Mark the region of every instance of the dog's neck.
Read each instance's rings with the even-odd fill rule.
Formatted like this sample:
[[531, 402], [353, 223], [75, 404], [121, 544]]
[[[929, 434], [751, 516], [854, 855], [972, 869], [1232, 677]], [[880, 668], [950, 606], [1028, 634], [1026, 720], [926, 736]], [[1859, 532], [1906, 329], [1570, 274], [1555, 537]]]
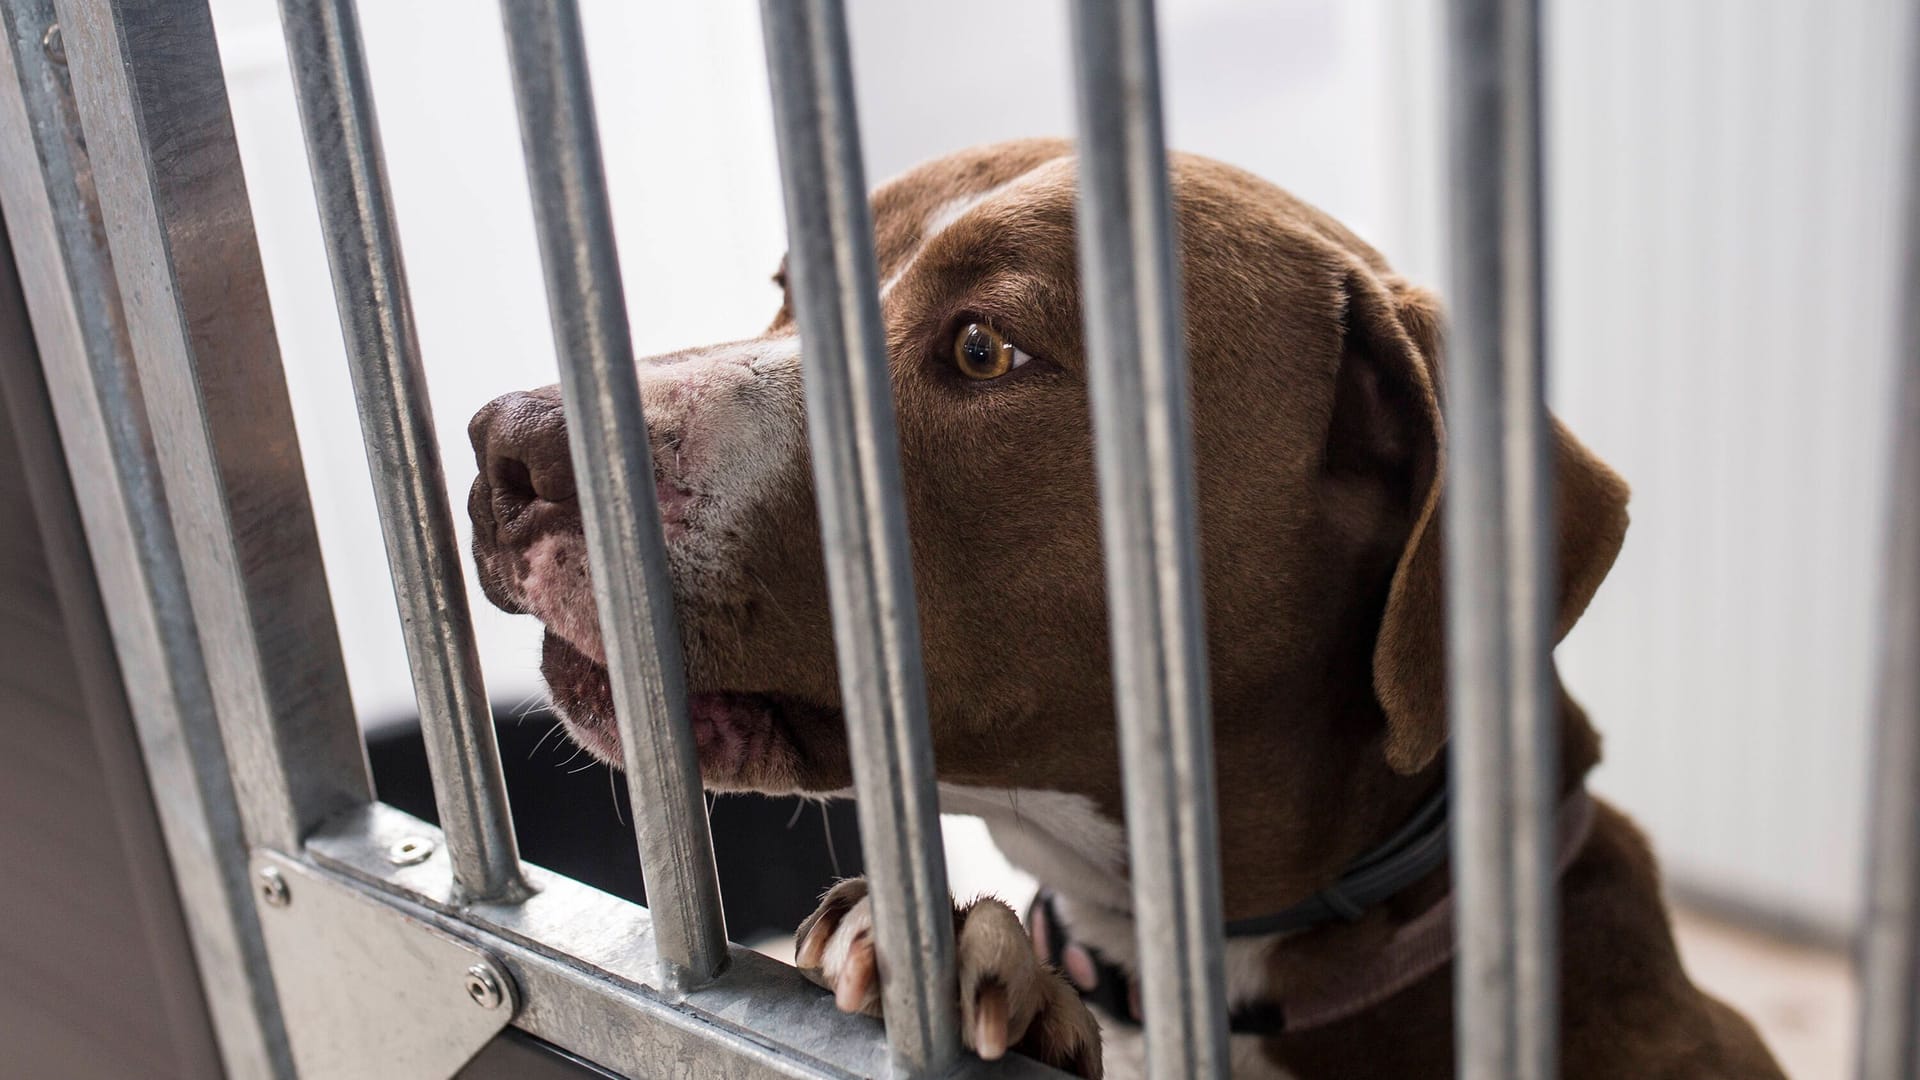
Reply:
[[[1399, 828], [1437, 782], [1437, 769], [1411, 778], [1389, 770], [1361, 720], [1291, 717], [1276, 724], [1270, 709], [1261, 717], [1216, 713], [1216, 773], [1224, 909], [1228, 920], [1271, 914], [1297, 902], [1334, 880], [1356, 855], [1371, 848]], [[1027, 778], [1017, 785], [942, 783], [942, 809], [982, 817], [1008, 860], [1046, 885], [1072, 906], [1098, 906], [1123, 917], [1132, 909], [1126, 839], [1116, 773], [1110, 784], [1042, 786]], [[1329, 738], [1322, 731], [1355, 731], [1361, 738]]]
[[[1395, 773], [1384, 761], [1367, 705], [1276, 722], [1272, 715], [1240, 715], [1216, 699], [1216, 769], [1224, 915], [1231, 921], [1281, 912], [1337, 880], [1354, 859], [1400, 829], [1440, 782], [1440, 763], [1412, 776]], [[943, 809], [980, 816], [1007, 859], [1058, 895], [1063, 917], [1079, 939], [1121, 965], [1130, 967], [1135, 950], [1125, 828], [1113, 793], [942, 784]], [[1571, 791], [1597, 760], [1597, 741], [1582, 711], [1561, 693], [1563, 790]], [[1384, 922], [1412, 919], [1445, 897], [1449, 878], [1444, 864], [1382, 905]], [[1229, 977], [1241, 968], [1249, 981], [1278, 939], [1254, 937], [1228, 943]], [[1347, 936], [1336, 926], [1306, 937], [1335, 938]]]

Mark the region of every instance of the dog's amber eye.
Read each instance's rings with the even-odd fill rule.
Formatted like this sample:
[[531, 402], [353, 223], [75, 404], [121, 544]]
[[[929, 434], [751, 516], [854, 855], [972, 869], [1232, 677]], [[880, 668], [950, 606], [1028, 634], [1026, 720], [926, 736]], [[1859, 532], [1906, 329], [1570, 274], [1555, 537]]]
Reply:
[[1009, 342], [998, 332], [985, 323], [967, 323], [959, 330], [954, 343], [954, 359], [959, 370], [969, 378], [976, 380], [989, 380], [1001, 377], [1030, 360], [1030, 356]]

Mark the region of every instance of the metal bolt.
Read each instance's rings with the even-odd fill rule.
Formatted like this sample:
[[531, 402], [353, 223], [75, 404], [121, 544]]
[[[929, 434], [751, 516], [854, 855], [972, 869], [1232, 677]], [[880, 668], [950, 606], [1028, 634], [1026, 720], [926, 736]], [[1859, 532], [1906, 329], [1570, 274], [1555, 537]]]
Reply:
[[467, 969], [465, 976], [465, 985], [470, 998], [482, 1008], [491, 1010], [500, 1007], [505, 999], [504, 989], [499, 979], [487, 964], [475, 964]]
[[67, 61], [60, 25], [56, 23], [50, 26], [45, 32], [42, 39], [42, 47], [44, 53], [50, 61], [59, 66], [65, 66]]
[[290, 891], [285, 878], [277, 868], [269, 866], [261, 869], [257, 876], [257, 884], [261, 897], [266, 904], [273, 907], [286, 907], [290, 902]]
[[435, 845], [433, 841], [424, 837], [407, 837], [393, 844], [389, 849], [387, 855], [389, 862], [396, 866], [411, 866], [425, 861], [434, 853]]

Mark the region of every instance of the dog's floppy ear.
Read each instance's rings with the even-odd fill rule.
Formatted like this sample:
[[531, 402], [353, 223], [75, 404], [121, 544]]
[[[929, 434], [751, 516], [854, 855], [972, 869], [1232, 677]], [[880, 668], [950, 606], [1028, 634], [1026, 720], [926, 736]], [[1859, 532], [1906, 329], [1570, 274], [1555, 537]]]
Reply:
[[[1446, 434], [1440, 411], [1442, 321], [1437, 301], [1428, 293], [1399, 281], [1356, 272], [1349, 278], [1346, 365], [1361, 363], [1373, 368], [1365, 380], [1376, 396], [1375, 412], [1394, 413], [1388, 443], [1407, 444], [1406, 471], [1413, 501], [1413, 521], [1395, 571], [1374, 646], [1372, 684], [1387, 722], [1385, 752], [1391, 767], [1405, 774], [1424, 769], [1443, 748], [1447, 735], [1446, 664], [1441, 505], [1446, 473]], [[1579, 618], [1615, 559], [1627, 530], [1627, 484], [1554, 419], [1551, 424], [1556, 512], [1556, 550], [1559, 582], [1554, 641], [1560, 640]], [[1354, 380], [1343, 372], [1343, 386]]]

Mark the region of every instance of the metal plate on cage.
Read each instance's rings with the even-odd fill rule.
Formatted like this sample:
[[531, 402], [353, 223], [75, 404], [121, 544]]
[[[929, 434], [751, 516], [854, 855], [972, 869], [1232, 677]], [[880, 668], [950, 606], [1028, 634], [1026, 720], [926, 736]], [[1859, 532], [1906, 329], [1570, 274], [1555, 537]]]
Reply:
[[256, 851], [251, 868], [263, 934], [295, 1063], [302, 1079], [423, 1080], [452, 1076], [510, 1022], [520, 1003], [511, 977], [488, 952], [361, 890], [274, 851]]

